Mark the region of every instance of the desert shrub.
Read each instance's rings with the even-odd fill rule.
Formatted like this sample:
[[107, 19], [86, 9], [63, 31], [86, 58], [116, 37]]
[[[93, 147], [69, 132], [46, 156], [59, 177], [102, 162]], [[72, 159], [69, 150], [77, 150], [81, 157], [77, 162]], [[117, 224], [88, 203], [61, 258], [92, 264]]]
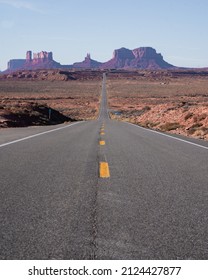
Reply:
[[204, 127], [202, 127], [201, 130], [203, 131], [204, 135], [208, 134], [208, 128]]
[[168, 122], [166, 123], [165, 124], [160, 126], [160, 129], [163, 131], [169, 131], [174, 130], [178, 128], [181, 128], [182, 127], [179, 123], [175, 122], [172, 123]]
[[199, 123], [195, 123], [195, 124], [191, 126], [188, 130], [189, 135], [190, 134], [194, 134], [203, 124]]
[[203, 114], [198, 117], [198, 121], [202, 121], [202, 120], [206, 119], [207, 115], [208, 114], [203, 113], [205, 114]]
[[147, 111], [151, 110], [151, 107], [147, 106], [146, 106], [142, 108], [143, 111]]
[[197, 129], [203, 125], [204, 124], [198, 123], [193, 124], [190, 128], [195, 129]]
[[192, 117], [193, 115], [193, 113], [189, 112], [185, 115], [184, 119], [185, 121]]
[[150, 128], [152, 128], [160, 124], [159, 122], [154, 123], [154, 122], [148, 120], [142, 124], [142, 126]]
[[198, 116], [194, 116], [194, 119], [193, 117], [194, 122], [198, 122], [203, 120], [206, 119], [207, 115], [206, 113], [203, 114]]

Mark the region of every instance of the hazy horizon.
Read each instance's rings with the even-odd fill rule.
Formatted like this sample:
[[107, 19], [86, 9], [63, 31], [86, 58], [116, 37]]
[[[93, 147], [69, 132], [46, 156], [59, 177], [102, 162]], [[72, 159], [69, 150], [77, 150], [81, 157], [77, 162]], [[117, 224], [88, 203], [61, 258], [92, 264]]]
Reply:
[[0, 53], [0, 70], [6, 70], [9, 59], [24, 59], [27, 50], [32, 50], [32, 52], [49, 51], [53, 52], [54, 60], [63, 64], [71, 64], [75, 62], [83, 61], [87, 53], [91, 54], [92, 59], [102, 62], [109, 60], [112, 56], [113, 50], [123, 47], [130, 49], [149, 46], [155, 48], [157, 52], [162, 54], [165, 61], [176, 66], [189, 67], [208, 67], [208, 55], [205, 47], [208, 42], [207, 35], [208, 17], [207, 19], [208, 1], [202, 0], [177, 0], [173, 1], [169, 0], [149, 0], [145, 1], [135, 0], [124, 1], [120, 0], [109, 1], [93, 0], [86, 1], [82, 0], [71, 1], [63, 0], [57, 1], [53, 0], [47, 1], [35, 0], [0, 0], [0, 13], [1, 17], [0, 24], [1, 38]]

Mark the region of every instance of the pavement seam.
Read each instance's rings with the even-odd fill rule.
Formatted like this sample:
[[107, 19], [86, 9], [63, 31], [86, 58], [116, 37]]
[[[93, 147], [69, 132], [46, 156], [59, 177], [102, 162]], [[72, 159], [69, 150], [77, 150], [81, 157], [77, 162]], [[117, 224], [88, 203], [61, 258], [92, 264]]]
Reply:
[[[105, 114], [103, 116], [103, 104], [105, 92], [105, 82], [106, 76], [104, 73], [103, 75], [102, 91], [101, 95], [100, 112], [98, 119], [99, 123], [101, 123], [99, 127], [98, 141], [97, 150], [97, 168], [98, 180], [97, 182], [93, 206], [94, 204], [92, 215], [93, 224], [92, 227], [92, 240], [91, 245], [92, 243], [92, 248], [91, 259], [97, 259], [98, 243], [97, 245], [98, 227], [97, 213], [98, 207], [98, 193], [101, 181], [99, 176], [100, 170], [100, 162], [107, 162], [106, 156], [105, 154], [106, 142], [104, 138], [105, 132], [105, 124], [103, 120], [104, 120]], [[107, 113], [107, 117], [109, 118], [109, 116]]]

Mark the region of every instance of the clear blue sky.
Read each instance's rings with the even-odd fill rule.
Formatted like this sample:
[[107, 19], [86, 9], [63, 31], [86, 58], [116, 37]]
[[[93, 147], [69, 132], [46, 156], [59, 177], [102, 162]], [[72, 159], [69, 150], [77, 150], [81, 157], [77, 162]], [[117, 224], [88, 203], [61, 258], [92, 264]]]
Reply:
[[87, 52], [90, 52], [93, 59], [103, 62], [109, 60], [112, 56], [113, 50], [121, 47], [125, 47], [131, 49], [144, 46], [151, 46], [161, 53], [166, 61], [178, 66], [203, 67], [208, 66], [208, 0], [0, 0], [0, 70], [4, 70], [7, 66], [7, 62], [13, 58], [25, 58], [25, 54], [28, 49], [34, 52], [45, 51], [53, 51], [54, 59], [63, 64], [69, 64], [83, 60]]

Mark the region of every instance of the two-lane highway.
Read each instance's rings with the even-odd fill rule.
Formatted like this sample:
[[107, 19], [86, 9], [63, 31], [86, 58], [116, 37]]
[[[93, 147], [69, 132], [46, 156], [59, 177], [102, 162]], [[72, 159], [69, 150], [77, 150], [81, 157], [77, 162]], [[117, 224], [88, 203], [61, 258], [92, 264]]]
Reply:
[[55, 128], [36, 128], [18, 129], [16, 134], [13, 129], [0, 130], [0, 259], [208, 259], [208, 143], [172, 137], [125, 123], [114, 121], [108, 119], [106, 89], [106, 75], [103, 79], [100, 115], [97, 121], [82, 122], [68, 126], [62, 125]]

